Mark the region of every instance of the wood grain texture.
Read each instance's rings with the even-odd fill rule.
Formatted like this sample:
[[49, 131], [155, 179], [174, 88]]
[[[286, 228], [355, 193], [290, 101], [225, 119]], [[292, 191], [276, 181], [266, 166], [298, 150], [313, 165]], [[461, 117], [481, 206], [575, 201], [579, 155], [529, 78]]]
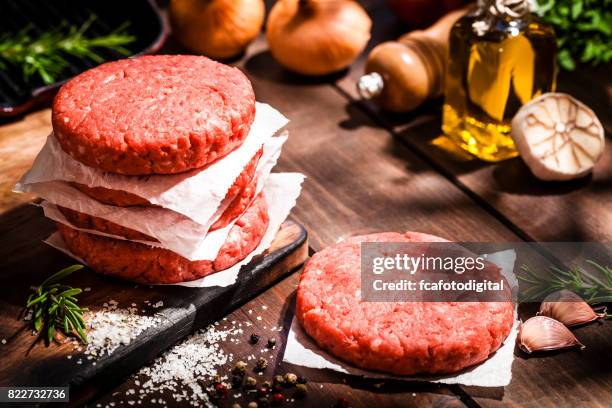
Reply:
[[[113, 354], [90, 361], [82, 353], [73, 351], [73, 346], [69, 343], [47, 348], [41, 343], [36, 343], [30, 332], [29, 323], [18, 318], [30, 286], [42, 281], [51, 272], [71, 263], [69, 258], [38, 241], [30, 239], [30, 246], [17, 251], [10, 243], [2, 247], [0, 285], [11, 290], [0, 302], [0, 338], [8, 340], [2, 347], [3, 357], [0, 361], [0, 384], [41, 386], [50, 385], [70, 385], [74, 394], [78, 393], [80, 387], [92, 382], [100, 387], [111, 379], [120, 378], [130, 373], [189, 333], [222, 317], [301, 265], [308, 255], [306, 231], [299, 225], [287, 220], [283, 225], [270, 249], [242, 269], [235, 285], [199, 289], [176, 286], [159, 286], [137, 285], [85, 271], [70, 278], [70, 282], [74, 287], [92, 288], [91, 292], [84, 292], [80, 297], [80, 305], [95, 311], [112, 298], [119, 303], [119, 307], [126, 308], [135, 305], [146, 315], [159, 314], [161, 322], [154, 327], [145, 331], [126, 346], [119, 347]], [[21, 222], [21, 228], [31, 228], [31, 232], [48, 231], [53, 225], [42, 217], [40, 209], [24, 208], [30, 215], [27, 223]], [[156, 309], [146, 305], [146, 299], [153, 304], [161, 300], [164, 306]], [[3, 237], [5, 224], [0, 223]], [[75, 363], [82, 358], [83, 364]]]
[[351, 235], [376, 231], [400, 231], [413, 230], [431, 233], [457, 240], [473, 240], [490, 241], [519, 239], [493, 217], [477, 205], [458, 188], [439, 175], [432, 167], [392, 137], [329, 85], [330, 78], [320, 81], [296, 76], [279, 67], [273, 60], [261, 38], [250, 50], [252, 54], [238, 64], [252, 81], [258, 100], [274, 105], [289, 118], [289, 137], [276, 169], [284, 171], [298, 171], [307, 175], [302, 194], [292, 214], [294, 218], [308, 228], [311, 248], [316, 250]]
[[[566, 183], [547, 183], [536, 180], [519, 158], [496, 164], [488, 164], [475, 160], [439, 136], [441, 100], [429, 101], [416, 111], [401, 115], [383, 112], [373, 103], [359, 101], [354, 85], [363, 70], [365, 54], [345, 76], [334, 82], [337, 89], [353, 104], [390, 132], [401, 144], [419, 156], [523, 239], [546, 241], [609, 241], [612, 236], [612, 207], [608, 204], [612, 198], [612, 148], [609, 143], [611, 126], [609, 115], [612, 92], [608, 66], [595, 69], [584, 69], [572, 74], [561, 74], [559, 89], [570, 93], [586, 102], [598, 113], [607, 133], [606, 152], [591, 177]], [[612, 376], [600, 361], [612, 361], [611, 345], [612, 326], [607, 322], [578, 329], [575, 334], [592, 344], [584, 353], [564, 353], [528, 358], [517, 350], [517, 357], [513, 366], [513, 381], [504, 389], [480, 389], [472, 387], [460, 387], [457, 391], [471, 396], [475, 403], [486, 406], [605, 406], [612, 396]], [[382, 41], [396, 38], [402, 30], [388, 10], [381, 6], [371, 10], [374, 21], [372, 46]], [[526, 304], [520, 311], [520, 316], [524, 319], [534, 315], [536, 310]]]
[[[591, 176], [569, 182], [544, 182], [535, 178], [520, 158], [493, 164], [480, 161], [454, 146], [440, 131], [441, 99], [429, 101], [415, 111], [404, 114], [392, 114], [384, 111], [371, 102], [361, 102], [354, 85], [361, 74], [368, 53], [364, 53], [360, 59], [352, 66], [348, 74], [335, 82], [338, 89], [363, 110], [374, 117], [377, 123], [391, 131], [397, 140], [422, 157], [446, 177], [469, 194], [491, 213], [502, 220], [524, 239], [544, 241], [609, 241], [612, 237], [612, 207], [605, 204], [612, 201], [612, 120], [609, 115], [612, 105], [612, 78], [609, 65], [592, 68], [583, 67], [572, 73], [562, 72], [559, 77], [558, 91], [569, 93], [586, 103], [595, 110], [606, 130], [607, 143], [605, 152]], [[384, 4], [380, 4], [371, 11], [374, 22], [372, 39], [369, 48], [382, 41], [394, 40], [405, 28], [398, 23]]]
[[[523, 239], [556, 240], [610, 240], [611, 167], [610, 146], [591, 179], [562, 184], [537, 183], [519, 159], [493, 165], [485, 165], [451, 149], [439, 136], [440, 101], [432, 101], [409, 115], [390, 115], [378, 110], [375, 105], [355, 101], [354, 82], [362, 70], [364, 56], [347, 72], [320, 79], [303, 78], [287, 72], [272, 60], [262, 36], [236, 64], [252, 79], [258, 100], [272, 104], [290, 118], [290, 136], [279, 162], [278, 170], [304, 172], [308, 178], [292, 217], [309, 229], [311, 250], [318, 250], [350, 235], [385, 230], [419, 230], [458, 240], [485, 241], [515, 241]], [[286, 335], [280, 336], [272, 367], [275, 374], [290, 371], [307, 374], [311, 380], [308, 399], [294, 406], [331, 406], [339, 396], [346, 396], [354, 407], [437, 406], [463, 406], [459, 396], [470, 406], [607, 406], [612, 398], [612, 376], [608, 365], [612, 358], [612, 326], [607, 322], [577, 329], [576, 334], [588, 347], [583, 353], [567, 352], [529, 358], [518, 352], [513, 367], [513, 382], [503, 389], [415, 384], [359, 380], [353, 377], [288, 367], [278, 362]], [[67, 260], [38, 242], [54, 228], [32, 207], [17, 206], [24, 198], [10, 196], [0, 202], [0, 271], [11, 269], [13, 276], [52, 270]], [[292, 300], [298, 277], [294, 275], [231, 314], [229, 320], [252, 321], [253, 329], [261, 332], [290, 318], [293, 313]], [[612, 90], [604, 67], [561, 78], [561, 87], [588, 103], [598, 112], [610, 136], [609, 108]], [[384, 39], [395, 38], [405, 30], [384, 7], [384, 0], [366, 2], [374, 22], [374, 35], [369, 47]], [[135, 388], [134, 378], [128, 380], [107, 394], [104, 386], [94, 384], [82, 394], [82, 402], [94, 397], [94, 404], [119, 400], [131, 388]], [[0, 164], [0, 184], [26, 170], [37, 149], [31, 148], [16, 159], [22, 164]], [[97, 285], [107, 285], [124, 297], [152, 298], [159, 293], [147, 288], [117, 288], [104, 280]], [[251, 352], [251, 348], [227, 342], [221, 346], [238, 360]], [[43, 120], [37, 125], [30, 120], [24, 129], [37, 129], [40, 146], [49, 129]], [[259, 322], [247, 310], [260, 310], [263, 305], [269, 306]], [[521, 317], [526, 318], [536, 313], [532, 305], [521, 307]], [[31, 282], [19, 278], [17, 291], [24, 294]], [[0, 126], [0, 139], [17, 136]], [[3, 173], [4, 166], [23, 170]], [[104, 291], [97, 302], [108, 300]], [[181, 51], [171, 46], [169, 52]]]
[[34, 158], [44, 144], [47, 136], [51, 130], [51, 109], [43, 109], [0, 127], [0, 213], [3, 213], [21, 204], [32, 201], [33, 195], [16, 194], [11, 191], [14, 185], [19, 179], [30, 167]]
[[[308, 394], [305, 399], [283, 404], [283, 406], [299, 408], [306, 407], [333, 407], [340, 396], [346, 398], [354, 408], [388, 407], [404, 407], [408, 408], [430, 406], [442, 408], [457, 408], [466, 406], [444, 386], [421, 383], [408, 384], [399, 382], [365, 381], [355, 377], [349, 377], [330, 371], [314, 370], [288, 364], [282, 362], [284, 343], [293, 315], [295, 291], [298, 281], [298, 275], [294, 274], [245, 305], [228, 315], [218, 326], [219, 330], [241, 324], [246, 331], [238, 337], [239, 342], [225, 342], [222, 346], [224, 353], [233, 355], [233, 362], [221, 366], [218, 371], [220, 375], [229, 375], [235, 361], [243, 360], [249, 364], [249, 375], [253, 375], [260, 385], [263, 381], [271, 381], [274, 375], [290, 372], [308, 377]], [[129, 394], [130, 389], [140, 389], [134, 381], [147, 381], [145, 376], [131, 376], [125, 382], [90, 405], [94, 406], [99, 403], [103, 406], [113, 401], [119, 406], [125, 406], [128, 400], [137, 399]], [[230, 407], [234, 402], [246, 408], [248, 401], [255, 399], [254, 395], [240, 389], [230, 391], [228, 398], [218, 402], [221, 407]], [[263, 376], [259, 376], [252, 372], [252, 360], [246, 360], [251, 353], [254, 357], [264, 356], [270, 363]], [[153, 399], [163, 397], [170, 407], [179, 407], [187, 405], [173, 401], [170, 395], [153, 394], [142, 401], [143, 407]], [[279, 341], [272, 352], [264, 351], [267, 338], [274, 338]], [[261, 339], [255, 347], [249, 343], [249, 338], [252, 333], [260, 334]], [[283, 326], [283, 330], [280, 332], [270, 329]], [[292, 391], [288, 390], [284, 393], [289, 397]], [[203, 377], [204, 382], [208, 383], [209, 379]], [[235, 399], [233, 394], [242, 394]], [[253, 325], [246, 328], [247, 323]]]

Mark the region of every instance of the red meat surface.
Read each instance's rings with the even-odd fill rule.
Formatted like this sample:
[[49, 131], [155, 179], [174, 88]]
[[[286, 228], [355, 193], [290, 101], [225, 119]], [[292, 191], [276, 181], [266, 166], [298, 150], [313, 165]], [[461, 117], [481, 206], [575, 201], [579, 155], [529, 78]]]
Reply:
[[79, 231], [60, 223], [57, 226], [69, 250], [87, 263], [90, 268], [97, 272], [136, 282], [154, 284], [173, 283], [194, 280], [213, 273], [227, 269], [242, 260], [256, 248], [267, 230], [269, 220], [265, 197], [260, 194], [251, 205], [240, 217], [234, 225], [214, 261], [191, 261], [169, 250], [129, 241], [104, 237]]
[[174, 55], [157, 55], [121, 60], [100, 65], [77, 76], [63, 86], [55, 98], [52, 109], [53, 130], [63, 150], [86, 165], [106, 171], [128, 175], [171, 174], [205, 166], [225, 156], [241, 144], [247, 135], [255, 115], [255, 96], [250, 82], [240, 70], [200, 56]]
[[[230, 204], [213, 224], [210, 229], [211, 231], [225, 227], [245, 211], [254, 199], [257, 185], [255, 175], [258, 163], [263, 152], [261, 148], [247, 164], [242, 172], [236, 179], [226, 194], [224, 200], [231, 200]], [[124, 191], [107, 189], [102, 187], [90, 187], [77, 183], [70, 183], [76, 188], [90, 197], [105, 204], [123, 207], [134, 206], [148, 206], [153, 207], [154, 205], [139, 196]], [[111, 230], [123, 231], [112, 235], [124, 236], [129, 239], [143, 240], [143, 235], [129, 233], [130, 230], [96, 217], [91, 217], [85, 214], [81, 214], [67, 209], [61, 208], [64, 214], [72, 224], [81, 228], [98, 230], [112, 234]], [[148, 240], [154, 240], [148, 236]]]
[[296, 316], [305, 330], [322, 349], [347, 362], [361, 368], [400, 375], [453, 373], [482, 362], [498, 349], [511, 330], [513, 323], [513, 305], [511, 301], [505, 302], [361, 302], [360, 297], [360, 242], [440, 242], [442, 238], [420, 233], [408, 232], [404, 234], [396, 233], [381, 233], [354, 237], [324, 249], [310, 258], [303, 271], [297, 293]]

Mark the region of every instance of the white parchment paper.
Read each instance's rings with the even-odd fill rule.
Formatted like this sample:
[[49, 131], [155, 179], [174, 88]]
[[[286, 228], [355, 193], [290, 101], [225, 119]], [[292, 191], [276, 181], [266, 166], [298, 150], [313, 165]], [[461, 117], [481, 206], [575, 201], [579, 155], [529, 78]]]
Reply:
[[[195, 287], [229, 286], [235, 283], [241, 267], [247, 264], [256, 256], [263, 253], [271, 245], [282, 223], [287, 217], [294, 206], [301, 191], [301, 185], [304, 179], [304, 175], [297, 173], [276, 173], [270, 175], [265, 185], [264, 190], [268, 204], [268, 211], [270, 219], [268, 228], [258, 247], [244, 259], [232, 267], [197, 280], [175, 284], [180, 286]], [[71, 253], [66, 246], [60, 234], [56, 232], [49, 237], [43, 242], [65, 253], [83, 264], [83, 260]]]
[[[424, 381], [449, 384], [460, 384], [473, 386], [494, 387], [506, 386], [510, 383], [512, 376], [511, 369], [514, 357], [514, 351], [519, 324], [517, 310], [515, 306], [513, 327], [503, 344], [490, 358], [478, 365], [454, 375], [442, 376], [396, 376], [360, 369], [350, 365], [336, 358], [319, 348], [303, 329], [295, 317], [292, 322], [287, 341], [283, 361], [293, 364], [318, 369], [328, 369], [347, 374], [362, 376], [368, 378], [396, 379], [410, 381]], [[508, 250], [486, 255], [488, 261], [498, 265], [511, 288], [515, 289], [519, 285], [513, 271], [516, 255], [514, 250]]]
[[[209, 227], [219, 215], [219, 211], [214, 210], [209, 206], [204, 206], [202, 212], [207, 214], [197, 217], [202, 219], [209, 217], [204, 225], [181, 213], [166, 208], [146, 207], [120, 207], [104, 204], [90, 197], [63, 181], [49, 181], [38, 183], [20, 185], [21, 191], [31, 192], [51, 203], [83, 213], [105, 219], [119, 225], [141, 232], [158, 240], [160, 245], [173, 251], [190, 260], [210, 260], [215, 259], [229, 232], [235, 221], [223, 228], [209, 232]], [[276, 163], [283, 145], [286, 140], [286, 136], [270, 138], [264, 146], [264, 154], [257, 168], [258, 186], [258, 192], [261, 190], [272, 168]], [[46, 215], [60, 222], [65, 222], [64, 217], [58, 218], [56, 212], [47, 211]], [[43, 208], [49, 207], [43, 203]]]
[[288, 119], [268, 104], [257, 103], [255, 118], [248, 135], [242, 145], [222, 159], [203, 169], [197, 169], [184, 173], [173, 175], [127, 176], [105, 172], [87, 166], [75, 160], [63, 151], [53, 135], [49, 136], [45, 145], [36, 158], [31, 169], [26, 173], [15, 187], [15, 191], [26, 191], [26, 185], [52, 181], [66, 181], [115, 190], [125, 191], [139, 196], [154, 204], [167, 208], [184, 215], [204, 225], [210, 221], [212, 216], [219, 207], [226, 193], [235, 180], [258, 150], [280, 129], [288, 123]]

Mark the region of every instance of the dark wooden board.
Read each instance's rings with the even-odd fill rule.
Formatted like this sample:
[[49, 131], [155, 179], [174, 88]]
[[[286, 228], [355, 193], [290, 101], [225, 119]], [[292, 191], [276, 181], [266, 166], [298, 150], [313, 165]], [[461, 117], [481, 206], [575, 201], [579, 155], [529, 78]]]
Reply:
[[[71, 263], [69, 258], [48, 247], [38, 240], [54, 229], [53, 225], [43, 217], [38, 208], [23, 206], [3, 215], [0, 221], [0, 235], [3, 239], [0, 255], [0, 286], [6, 294], [0, 301], [0, 338], [8, 340], [1, 348], [0, 371], [0, 385], [22, 385], [37, 386], [70, 385], [73, 395], [87, 385], [92, 383], [100, 387], [132, 372], [189, 333], [218, 319], [256, 295], [301, 265], [307, 257], [307, 232], [301, 225], [288, 221], [284, 223], [270, 249], [242, 269], [236, 284], [227, 287], [191, 288], [176, 286], [144, 286], [109, 278], [86, 271], [75, 275], [70, 281], [74, 287], [89, 287], [93, 289], [80, 295], [80, 304], [95, 311], [111, 299], [118, 301], [120, 307], [127, 308], [133, 303], [146, 310], [146, 314], [160, 313], [161, 323], [145, 331], [129, 344], [118, 348], [113, 354], [89, 361], [74, 350], [70, 343], [46, 348], [43, 343], [34, 343], [35, 337], [31, 335], [28, 323], [18, 317], [29, 287], [40, 282], [52, 272]], [[163, 307], [156, 309], [145, 306], [145, 299], [152, 302], [163, 301]], [[83, 364], [76, 364], [76, 360], [82, 357]], [[8, 221], [5, 217], [15, 220], [16, 224]]]
[[[247, 361], [246, 356], [252, 353], [256, 356], [265, 355], [270, 365], [262, 377], [255, 375], [259, 383], [271, 379], [274, 375], [290, 372], [308, 377], [308, 394], [305, 399], [283, 404], [282, 407], [298, 408], [315, 407], [325, 408], [333, 407], [340, 397], [347, 398], [353, 408], [416, 408], [421, 407], [454, 408], [466, 407], [446, 386], [423, 383], [368, 381], [327, 370], [315, 370], [283, 363], [282, 358], [286, 336], [294, 313], [295, 293], [300, 274], [295, 273], [227, 316], [227, 320], [220, 322], [219, 329], [223, 330], [227, 324], [233, 322], [242, 323], [244, 328], [246, 322], [253, 324], [238, 337], [241, 343], [225, 342], [220, 345], [225, 354], [233, 354], [235, 361], [241, 360]], [[130, 376], [119, 386], [99, 398], [92, 401], [88, 406], [94, 407], [100, 404], [102, 408], [114, 401], [117, 407], [129, 406], [127, 401], [138, 399], [128, 393], [130, 389], [138, 391], [140, 386], [134, 382], [139, 379], [141, 385], [147, 378], [142, 376]], [[246, 408], [249, 400], [247, 392], [240, 391], [230, 391], [227, 399], [220, 401], [220, 406], [229, 408], [235, 402]], [[166, 406], [152, 404], [150, 399], [156, 399], [162, 396], [169, 407], [185, 407], [187, 404], [174, 401], [169, 394], [163, 395], [153, 394], [143, 399], [141, 406]], [[275, 337], [278, 341], [277, 346], [272, 353], [260, 353], [268, 337]], [[258, 333], [262, 338], [256, 347], [249, 344], [248, 339], [251, 333]], [[228, 374], [234, 364], [229, 363], [222, 366], [219, 370], [220, 375]], [[271, 331], [269, 328], [283, 326], [283, 332]], [[243, 394], [237, 398], [232, 397], [237, 393]], [[290, 397], [289, 390], [284, 393]]]

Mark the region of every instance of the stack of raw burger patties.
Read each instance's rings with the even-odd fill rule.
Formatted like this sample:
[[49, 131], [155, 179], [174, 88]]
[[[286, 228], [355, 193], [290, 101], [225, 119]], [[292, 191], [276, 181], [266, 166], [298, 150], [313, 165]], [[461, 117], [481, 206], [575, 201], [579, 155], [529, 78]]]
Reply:
[[[54, 100], [52, 111], [53, 134], [44, 149], [62, 151], [41, 156], [54, 156], [54, 163], [61, 162], [64, 168], [73, 166], [80, 175], [37, 190], [47, 201], [45, 212], [60, 211], [54, 218], [63, 220], [57, 226], [68, 251], [98, 272], [144, 283], [171, 283], [189, 281], [232, 267], [253, 252], [266, 232], [269, 224], [268, 205], [262, 184], [260, 162], [266, 145], [250, 146], [252, 153], [236, 174], [223, 174], [225, 168], [235, 170], [237, 157], [244, 154], [245, 144], [256, 116], [256, 102], [251, 83], [240, 70], [201, 57], [172, 55], [142, 57], [103, 64], [76, 77], [63, 86]], [[164, 207], [164, 189], [173, 190], [171, 207], [198, 209], [202, 186], [193, 180], [209, 180], [215, 174], [228, 185], [223, 196], [218, 196], [213, 216], [199, 222]], [[92, 178], [139, 186], [150, 196], [151, 186], [158, 190], [156, 203], [136, 193], [102, 187], [98, 181], [89, 183], [83, 174], [90, 174]], [[189, 243], [222, 230], [222, 243], [212, 244], [214, 257], [197, 260], [197, 253], [210, 251], [195, 248]], [[54, 200], [62, 189], [74, 196], [74, 201]], [[168, 240], [176, 244], [164, 246], [164, 229], [177, 236]], [[97, 208], [97, 216], [79, 211]], [[35, 163], [32, 173], [40, 172], [41, 163]], [[150, 217], [151, 229], [147, 228], [146, 217]], [[176, 204], [178, 194], [184, 202]], [[169, 226], [160, 230], [159, 223]]]

